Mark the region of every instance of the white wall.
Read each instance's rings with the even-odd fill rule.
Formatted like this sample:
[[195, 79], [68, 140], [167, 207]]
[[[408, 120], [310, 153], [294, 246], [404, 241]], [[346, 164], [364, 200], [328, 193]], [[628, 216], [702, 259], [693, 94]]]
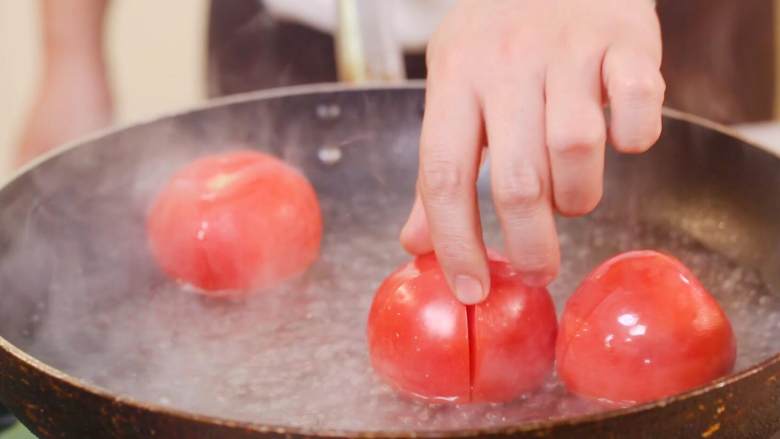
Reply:
[[[205, 39], [207, 0], [113, 0], [108, 18], [107, 39], [108, 60], [116, 99], [117, 122], [125, 122], [194, 104], [205, 97]], [[39, 65], [39, 28], [38, 15], [39, 1], [67, 1], [63, 0], [0, 0], [0, 177], [8, 168], [8, 161], [21, 127], [24, 116], [34, 91]]]
[[39, 64], [38, 53], [39, 35], [36, 30], [37, 2], [29, 0], [0, 0], [0, 172], [5, 172], [13, 143], [19, 131], [21, 122], [33, 89]]

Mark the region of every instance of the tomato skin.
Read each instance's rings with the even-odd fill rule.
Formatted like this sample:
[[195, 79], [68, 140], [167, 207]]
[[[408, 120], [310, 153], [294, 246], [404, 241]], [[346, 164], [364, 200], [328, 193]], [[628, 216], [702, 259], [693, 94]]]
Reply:
[[245, 292], [250, 289], [267, 287], [304, 271], [318, 256], [322, 230], [322, 219], [315, 191], [302, 174], [274, 157], [258, 152], [240, 150], [203, 157], [180, 169], [158, 195], [149, 211], [147, 227], [151, 251], [163, 270], [173, 278], [193, 284], [209, 294], [225, 290], [239, 290]]
[[705, 384], [731, 371], [736, 357], [736, 342], [729, 320], [716, 301], [681, 262], [669, 256], [653, 251], [635, 251], [619, 255], [603, 263], [584, 280], [566, 304], [556, 348], [557, 373], [571, 392], [590, 398], [607, 400], [617, 403], [642, 403], [673, 395]]
[[416, 259], [399, 268], [382, 283], [373, 301], [368, 324], [368, 340], [372, 364], [377, 373], [391, 383], [402, 392], [419, 398], [460, 403], [469, 401], [470, 382], [468, 328], [466, 308], [455, 299], [449, 289], [441, 287], [446, 282], [434, 256], [425, 256]]
[[486, 301], [473, 307], [472, 344], [473, 373], [472, 380], [472, 402], [502, 402], [509, 401], [522, 394], [531, 392], [543, 385], [553, 368], [557, 330], [557, 320], [554, 303], [545, 288], [528, 288], [521, 280], [521, 276], [506, 262], [491, 261], [491, 292]]
[[390, 275], [380, 287], [373, 302], [368, 323], [368, 340], [372, 363], [377, 373], [403, 393], [429, 401], [466, 403], [507, 401], [541, 386], [551, 371], [557, 326], [553, 303], [545, 289], [527, 288], [507, 262], [491, 260], [490, 264], [493, 287], [487, 300], [480, 305], [466, 306], [455, 300], [433, 253], [417, 258]]

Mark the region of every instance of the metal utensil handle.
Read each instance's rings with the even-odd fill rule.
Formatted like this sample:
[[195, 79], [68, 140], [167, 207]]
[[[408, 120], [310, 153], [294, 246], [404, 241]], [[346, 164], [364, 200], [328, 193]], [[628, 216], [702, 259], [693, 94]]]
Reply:
[[341, 81], [353, 83], [372, 81], [403, 81], [405, 77], [405, 69], [402, 49], [394, 33], [391, 20], [393, 1], [339, 0], [339, 25], [336, 37], [336, 53], [338, 72]]

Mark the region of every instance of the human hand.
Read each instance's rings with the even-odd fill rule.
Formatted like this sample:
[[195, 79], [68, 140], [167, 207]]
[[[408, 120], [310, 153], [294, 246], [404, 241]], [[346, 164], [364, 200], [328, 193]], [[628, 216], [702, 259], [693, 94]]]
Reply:
[[[420, 166], [415, 204], [400, 237], [407, 250], [418, 255], [435, 250], [452, 289], [463, 303], [472, 304], [484, 300], [491, 286], [481, 229], [475, 187], [483, 146], [489, 145], [493, 199], [502, 227], [507, 257], [522, 274], [527, 285], [546, 286], [558, 273], [560, 256], [553, 213], [571, 216], [583, 215], [595, 208], [602, 195], [605, 138], [621, 152], [638, 153], [647, 150], [660, 136], [664, 82], [660, 74], [661, 40], [657, 17], [651, 0], [460, 0], [442, 23], [427, 47], [428, 76], [425, 113], [420, 144]], [[604, 106], [610, 107], [610, 122], [605, 121]]]

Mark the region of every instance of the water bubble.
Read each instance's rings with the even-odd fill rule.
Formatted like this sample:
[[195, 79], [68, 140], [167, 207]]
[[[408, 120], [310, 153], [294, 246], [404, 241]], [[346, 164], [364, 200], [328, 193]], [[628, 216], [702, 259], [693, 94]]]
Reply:
[[330, 119], [335, 119], [341, 116], [341, 107], [337, 104], [319, 104], [316, 108], [316, 114], [318, 118], [327, 120]]
[[333, 165], [339, 162], [342, 158], [342, 149], [337, 146], [322, 146], [318, 151], [318, 156], [319, 160], [328, 165]]
[[[363, 227], [330, 230], [324, 239], [321, 259], [304, 275], [273, 290], [234, 300], [206, 300], [189, 286], [167, 283], [152, 290], [112, 297], [108, 305], [100, 306], [100, 296], [83, 285], [83, 279], [58, 279], [63, 293], [52, 294], [52, 301], [35, 329], [36, 342], [25, 348], [32, 354], [47, 353], [45, 360], [73, 375], [141, 401], [155, 401], [181, 410], [249, 422], [315, 428], [382, 431], [415, 430], [441, 430], [514, 425], [526, 421], [578, 415], [600, 410], [601, 406], [570, 396], [554, 377], [539, 391], [503, 405], [430, 406], [401, 397], [376, 377], [371, 367], [366, 346], [366, 320], [373, 292], [385, 276], [407, 258], [397, 243], [397, 231], [406, 212], [384, 208], [408, 201], [357, 194], [348, 207], [323, 200], [322, 209], [328, 215], [348, 215]], [[716, 296], [731, 319], [739, 344], [738, 369], [744, 369], [780, 351], [780, 337], [773, 337], [780, 327], [780, 299], [770, 293], [758, 274], [709, 251], [689, 237], [665, 229], [585, 218], [561, 223], [563, 262], [560, 276], [549, 289], [559, 311], [585, 274], [614, 253], [639, 248], [656, 248], [679, 257]], [[500, 242], [500, 227], [492, 210], [485, 210], [483, 220], [487, 242]], [[70, 348], [84, 345], [88, 341], [86, 353]], [[112, 294], [108, 287], [100, 293]]]

